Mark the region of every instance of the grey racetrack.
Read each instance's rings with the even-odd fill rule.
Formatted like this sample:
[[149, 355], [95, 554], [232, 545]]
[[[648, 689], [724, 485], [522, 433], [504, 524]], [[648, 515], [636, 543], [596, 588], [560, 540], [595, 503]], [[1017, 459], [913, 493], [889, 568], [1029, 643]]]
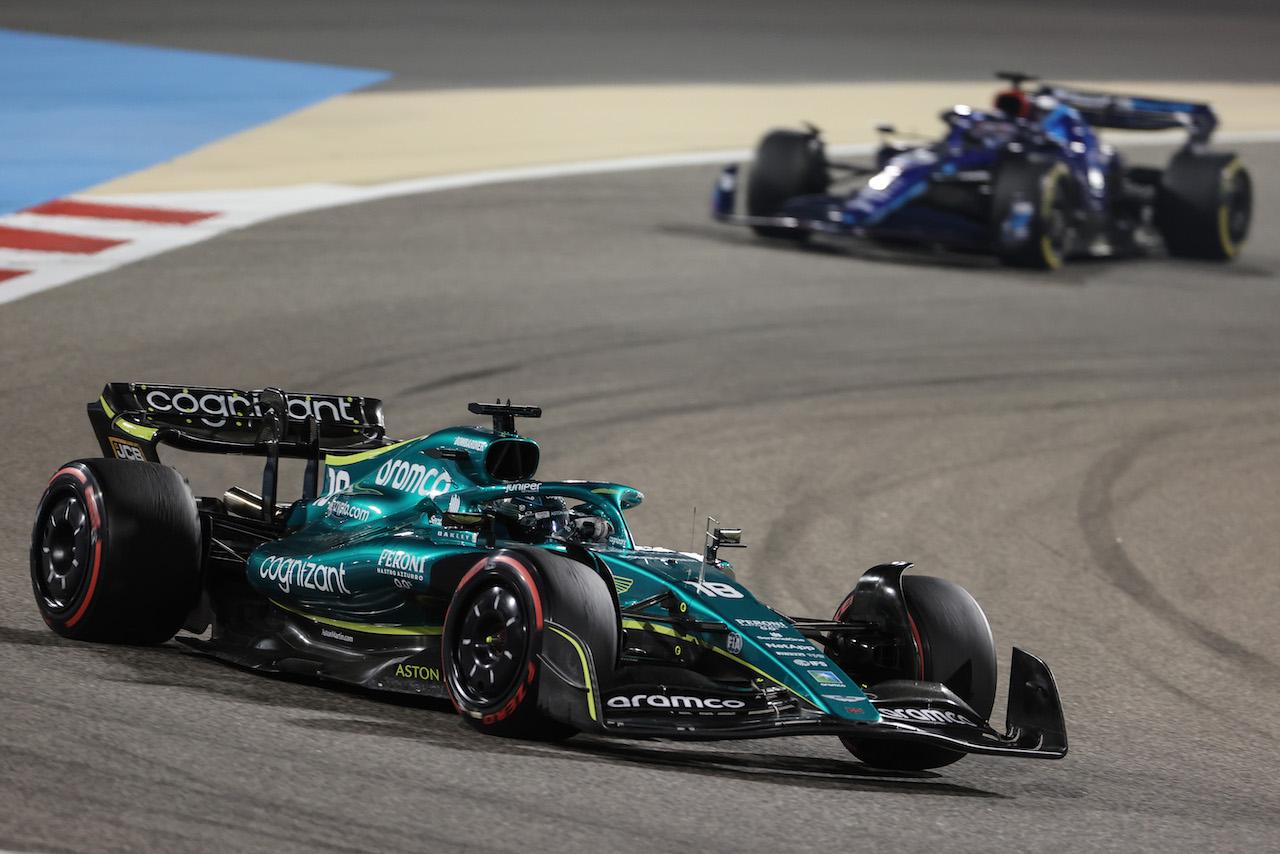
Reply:
[[[715, 168], [682, 168], [511, 184], [401, 198], [281, 219], [0, 307], [0, 416], [6, 443], [0, 530], [0, 850], [52, 852], [627, 851], [1275, 851], [1280, 834], [1280, 572], [1280, 145], [1239, 145], [1257, 186], [1256, 228], [1240, 260], [1224, 266], [1153, 258], [1076, 264], [1053, 276], [1012, 271], [974, 257], [769, 245], [704, 217]], [[500, 397], [544, 407], [526, 431], [543, 446], [542, 477], [617, 479], [647, 494], [634, 519], [641, 541], [688, 549], [705, 513], [745, 529], [739, 576], [780, 611], [827, 617], [865, 567], [898, 558], [967, 586], [988, 612], [1004, 672], [1013, 643], [1042, 656], [1054, 670], [1064, 700], [1072, 752], [1058, 763], [970, 758], [936, 773], [886, 774], [864, 769], [832, 738], [692, 744], [575, 739], [554, 746], [483, 738], [450, 710], [250, 675], [188, 654], [176, 643], [148, 649], [70, 643], [46, 630], [33, 604], [27, 572], [28, 527], [41, 489], [59, 463], [97, 453], [83, 407], [111, 379], [345, 392], [384, 398], [390, 432], [402, 437], [469, 420], [466, 403]], [[71, 4], [0, 10], [0, 25], [401, 69], [403, 86], [501, 84], [522, 48], [537, 79], [562, 83], [544, 48], [559, 49], [574, 80], [608, 65], [600, 45], [627, 44], [609, 73], [622, 80], [667, 80], [657, 67], [672, 34], [696, 33], [714, 57], [785, 4], [707, 5], [737, 22], [721, 29], [705, 10], [680, 27], [679, 8], [648, 28], [568, 2], [547, 7], [575, 22], [563, 40], [520, 39], [494, 4], [448, 6], [452, 49], [490, 33], [505, 59], [495, 65], [427, 60], [401, 34], [427, 4], [375, 4], [355, 43], [385, 35], [383, 55], [341, 46], [329, 21], [360, 7], [328, 2], [309, 20], [303, 4], [279, 4], [304, 23], [273, 38], [246, 3], [198, 23], [147, 4]], [[1279, 12], [1269, 3], [1116, 8], [1119, 32], [1133, 38], [1146, 20], [1172, 44], [1197, 45], [1183, 77], [1272, 80]], [[681, 48], [663, 68], [691, 79], [845, 79], [889, 73], [873, 56], [825, 71], [804, 48], [835, 44], [821, 13], [797, 17], [765, 64], [712, 71]], [[937, 78], [985, 75], [990, 52], [962, 57], [920, 5], [879, 12], [874, 27], [919, 26], [936, 49], [921, 65]], [[1124, 55], [1116, 32], [1102, 29], [1110, 75], [1178, 76], [1174, 59], [1150, 47]], [[983, 39], [1025, 52], [1034, 27], [1024, 18], [1004, 37], [997, 22], [1023, 5], [984, 4]], [[229, 487], [221, 460], [182, 458], [197, 491]], [[1041, 49], [1047, 73], [1080, 76], [1070, 44], [1051, 40]], [[1107, 10], [1085, 4], [1064, 15], [1073, 28]], [[251, 466], [233, 475], [252, 489]], [[786, 55], [807, 69], [789, 77]]]

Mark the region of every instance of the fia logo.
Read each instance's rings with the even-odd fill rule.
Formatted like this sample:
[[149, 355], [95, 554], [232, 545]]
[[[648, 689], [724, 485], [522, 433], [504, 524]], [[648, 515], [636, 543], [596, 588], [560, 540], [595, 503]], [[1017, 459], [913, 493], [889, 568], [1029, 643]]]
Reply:
[[726, 648], [730, 654], [737, 655], [741, 653], [743, 646], [743, 641], [742, 636], [734, 632], [730, 632], [727, 637]]

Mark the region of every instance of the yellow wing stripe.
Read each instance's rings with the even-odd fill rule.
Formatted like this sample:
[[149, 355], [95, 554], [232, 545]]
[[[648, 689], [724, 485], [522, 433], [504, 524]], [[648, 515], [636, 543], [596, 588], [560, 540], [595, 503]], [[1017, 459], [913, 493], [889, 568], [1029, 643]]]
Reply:
[[586, 652], [580, 642], [568, 632], [553, 624], [548, 623], [548, 628], [567, 640], [573, 647], [578, 654], [583, 668], [584, 681], [586, 685], [588, 708], [592, 721], [598, 721], [596, 710], [595, 695], [591, 678], [591, 671]]
[[360, 453], [350, 455], [332, 454], [327, 454], [325, 460], [326, 466], [340, 466], [360, 462], [371, 459], [399, 448], [406, 444], [419, 440], [415, 438]]

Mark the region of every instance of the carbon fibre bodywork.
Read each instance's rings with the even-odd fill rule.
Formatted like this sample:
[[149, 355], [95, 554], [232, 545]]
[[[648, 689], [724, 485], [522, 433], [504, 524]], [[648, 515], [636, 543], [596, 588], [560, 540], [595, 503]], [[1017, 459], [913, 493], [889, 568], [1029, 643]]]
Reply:
[[[540, 415], [536, 408], [472, 404], [472, 411], [493, 417], [493, 426], [458, 426], [403, 442], [385, 439], [379, 401], [366, 398], [112, 382], [88, 411], [105, 456], [153, 466], [159, 445], [266, 457], [262, 495], [234, 486], [222, 496], [196, 498], [202, 543], [200, 603], [189, 612], [181, 641], [202, 652], [254, 670], [297, 675], [399, 693], [459, 699], [457, 680], [449, 678], [449, 618], [460, 591], [503, 562], [528, 582], [537, 623], [538, 709], [546, 718], [577, 730], [623, 736], [710, 739], [822, 733], [857, 739], [934, 745], [962, 752], [1052, 758], [1066, 754], [1065, 724], [1054, 678], [1040, 659], [1015, 648], [1004, 732], [998, 732], [948, 684], [925, 681], [908, 664], [920, 644], [902, 590], [907, 563], [886, 564], [866, 571], [836, 620], [783, 616], [755, 598], [716, 551], [736, 544], [737, 532], [708, 527], [708, 548], [702, 555], [635, 544], [624, 514], [644, 499], [638, 490], [615, 482], [534, 480], [540, 456], [536, 442], [516, 432], [514, 418]], [[566, 565], [573, 565], [606, 632], [592, 636], [558, 607], [571, 587], [556, 581]], [[282, 455], [309, 460], [301, 499], [276, 502], [277, 459]]]

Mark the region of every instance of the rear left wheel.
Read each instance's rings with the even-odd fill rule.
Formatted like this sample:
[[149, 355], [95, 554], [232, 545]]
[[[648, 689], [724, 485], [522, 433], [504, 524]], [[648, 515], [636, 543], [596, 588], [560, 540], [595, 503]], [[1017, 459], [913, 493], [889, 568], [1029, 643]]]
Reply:
[[66, 464], [51, 479], [37, 507], [30, 549], [31, 577], [37, 606], [48, 625], [61, 636], [90, 641], [147, 644], [160, 643], [174, 636], [198, 600], [200, 585], [201, 531], [193, 496], [183, 477], [174, 469], [159, 464], [109, 459], [87, 459]]

